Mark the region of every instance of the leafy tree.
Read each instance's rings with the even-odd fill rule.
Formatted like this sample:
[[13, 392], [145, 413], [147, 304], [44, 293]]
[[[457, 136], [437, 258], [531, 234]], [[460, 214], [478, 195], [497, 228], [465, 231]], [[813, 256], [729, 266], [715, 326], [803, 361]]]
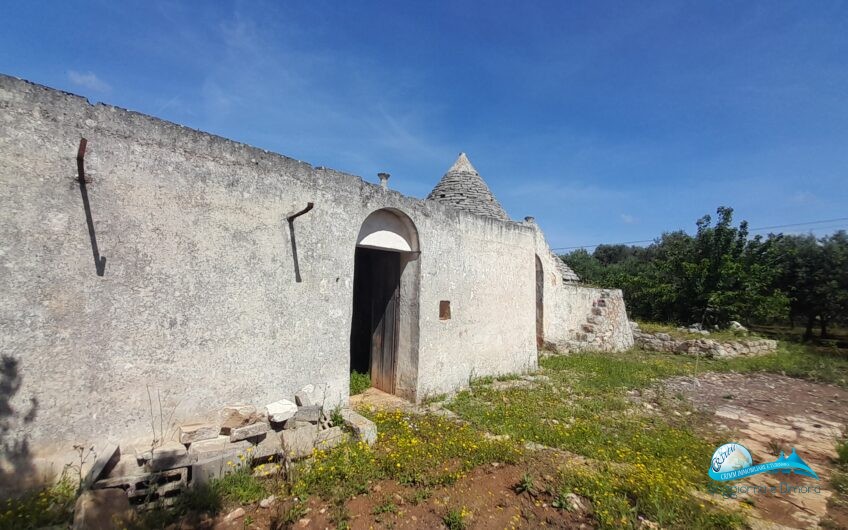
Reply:
[[601, 245], [591, 254], [581, 249], [562, 257], [585, 282], [605, 287], [623, 289], [631, 314], [639, 318], [688, 324], [698, 322], [708, 325], [726, 325], [731, 319], [746, 323], [787, 322], [792, 326], [799, 318], [804, 324], [806, 337], [810, 338], [817, 324], [822, 337], [826, 337], [830, 326], [848, 321], [848, 237], [844, 231], [819, 239], [811, 235], [802, 236], [777, 234], [749, 237], [747, 222], [743, 221], [734, 227], [732, 208], [719, 207], [714, 220], [708, 214], [697, 221], [695, 236], [681, 231], [665, 233], [650, 246]]

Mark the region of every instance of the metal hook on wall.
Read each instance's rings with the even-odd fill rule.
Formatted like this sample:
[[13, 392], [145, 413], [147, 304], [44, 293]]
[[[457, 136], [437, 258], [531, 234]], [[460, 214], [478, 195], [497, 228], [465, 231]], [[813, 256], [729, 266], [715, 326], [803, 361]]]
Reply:
[[100, 254], [96, 239], [95, 229], [87, 189], [87, 184], [89, 181], [85, 174], [85, 165], [84, 161], [87, 144], [86, 138], [81, 138], [79, 144], [77, 156], [78, 181], [80, 188], [92, 250], [95, 264], [96, 274], [104, 277], [105, 271], [106, 258]]
[[296, 218], [305, 214], [314, 208], [314, 202], [308, 202], [306, 208], [288, 216], [287, 217], [287, 221], [289, 229], [295, 273], [295, 279], [297, 283], [302, 282], [299, 265], [295, 232], [294, 227], [294, 221]]

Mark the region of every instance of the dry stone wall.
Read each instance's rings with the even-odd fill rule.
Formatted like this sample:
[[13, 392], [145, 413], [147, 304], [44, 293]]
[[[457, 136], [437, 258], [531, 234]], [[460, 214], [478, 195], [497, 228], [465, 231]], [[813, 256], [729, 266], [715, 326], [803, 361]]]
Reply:
[[623, 351], [633, 346], [633, 338], [627, 315], [622, 291], [615, 289], [600, 289], [576, 283], [577, 277], [550, 249], [541, 231], [532, 219], [527, 219], [526, 224], [534, 228], [536, 236], [536, 255], [541, 266], [541, 295], [542, 301], [543, 339], [549, 350], [560, 352], [585, 351]]
[[731, 341], [721, 341], [707, 338], [687, 339], [677, 339], [666, 333], [648, 333], [639, 329], [637, 324], [633, 322], [633, 334], [636, 344], [643, 349], [653, 351], [702, 356], [710, 358], [732, 358], [742, 356], [755, 356], [767, 354], [776, 351], [778, 341], [766, 339], [743, 339]]

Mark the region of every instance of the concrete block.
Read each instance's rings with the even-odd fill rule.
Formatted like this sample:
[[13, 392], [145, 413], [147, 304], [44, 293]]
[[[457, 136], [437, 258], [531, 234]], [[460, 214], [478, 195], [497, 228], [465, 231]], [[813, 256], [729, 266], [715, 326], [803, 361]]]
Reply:
[[281, 423], [292, 417], [297, 412], [298, 408], [297, 404], [287, 399], [282, 399], [266, 406], [267, 416], [271, 422]]
[[263, 459], [282, 454], [283, 450], [282, 445], [281, 438], [279, 434], [270, 430], [253, 448], [252, 455], [254, 459]]
[[143, 464], [139, 464], [135, 454], [131, 454], [127, 455], [123, 455], [113, 467], [109, 471], [105, 477], [101, 477], [98, 481], [107, 478], [136, 477], [148, 474], [149, 472]]
[[229, 436], [230, 442], [235, 442], [259, 436], [271, 430], [269, 424], [262, 422], [256, 422], [240, 427], [231, 429]]
[[318, 431], [317, 425], [308, 424], [308, 426], [295, 429], [281, 431], [281, 440], [284, 453], [286, 457], [292, 460], [303, 458], [310, 455], [315, 447]]
[[295, 421], [307, 422], [317, 424], [321, 418], [322, 408], [317, 405], [300, 406], [293, 417]]
[[153, 449], [151, 458], [147, 463], [148, 468], [152, 471], [160, 471], [179, 467], [183, 467], [189, 464], [189, 460], [186, 447], [181, 443], [174, 441], [168, 441], [161, 446]]
[[370, 420], [350, 409], [342, 409], [341, 413], [346, 425], [350, 428], [359, 439], [371, 445], [377, 441], [377, 426]]
[[316, 437], [316, 448], [324, 450], [338, 446], [348, 440], [348, 434], [339, 426], [319, 431]]
[[304, 427], [308, 427], [309, 425], [313, 425], [313, 423], [306, 421], [301, 421], [294, 417], [292, 417], [283, 424], [283, 430], [289, 430]]
[[101, 489], [120, 488], [125, 492], [130, 501], [152, 504], [161, 499], [167, 498], [174, 499], [187, 484], [188, 471], [186, 467], [179, 468], [132, 477], [107, 478], [94, 483], [93, 489], [97, 490]]
[[204, 423], [191, 423], [191, 424], [180, 425], [179, 438], [180, 443], [185, 444], [190, 444], [199, 441], [211, 439], [217, 437], [220, 431], [220, 427], [216, 424]]
[[220, 454], [194, 462], [191, 466], [191, 487], [208, 484], [213, 480], [240, 469], [248, 466], [248, 459], [243, 460], [238, 458], [235, 453], [230, 454]]
[[231, 443], [228, 436], [220, 436], [214, 439], [197, 442], [192, 444], [189, 449], [189, 458], [191, 462], [195, 462], [221, 456], [225, 456], [228, 458], [236, 458], [240, 454], [248, 454], [247, 449], [253, 447], [251, 443], [244, 440]]

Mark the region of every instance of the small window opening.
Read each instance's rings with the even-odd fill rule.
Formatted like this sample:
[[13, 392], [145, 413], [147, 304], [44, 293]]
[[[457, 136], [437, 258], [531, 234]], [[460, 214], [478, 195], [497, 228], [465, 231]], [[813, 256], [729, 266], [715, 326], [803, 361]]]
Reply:
[[447, 320], [451, 319], [451, 310], [450, 301], [440, 301], [439, 306], [439, 320]]
[[440, 194], [440, 198], [445, 198], [445, 194]]

